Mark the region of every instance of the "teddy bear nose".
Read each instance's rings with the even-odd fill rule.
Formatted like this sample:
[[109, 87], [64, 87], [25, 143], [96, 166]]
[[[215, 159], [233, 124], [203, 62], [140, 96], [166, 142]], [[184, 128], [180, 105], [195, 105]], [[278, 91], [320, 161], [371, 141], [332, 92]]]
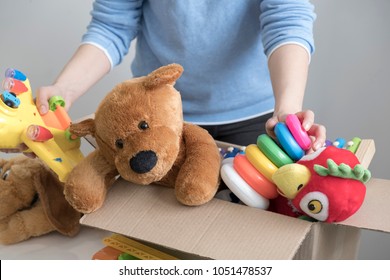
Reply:
[[139, 152], [134, 156], [130, 159], [130, 166], [133, 171], [140, 174], [146, 173], [150, 171], [157, 163], [157, 156], [155, 152], [150, 150], [146, 150], [148, 151], [143, 151]]

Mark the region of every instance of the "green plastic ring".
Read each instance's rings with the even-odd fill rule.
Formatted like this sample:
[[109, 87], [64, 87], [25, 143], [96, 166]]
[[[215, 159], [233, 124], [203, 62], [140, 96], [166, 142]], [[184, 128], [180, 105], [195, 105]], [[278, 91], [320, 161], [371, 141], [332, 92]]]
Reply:
[[278, 167], [278, 168], [287, 164], [295, 163], [294, 162], [284, 151], [271, 137], [266, 134], [262, 134], [258, 136], [257, 141], [257, 145], [259, 148], [269, 160]]
[[65, 107], [65, 102], [63, 98], [64, 97], [58, 96], [52, 96], [49, 100], [49, 107], [51, 111], [55, 111], [57, 107], [57, 105], [60, 105], [61, 107]]

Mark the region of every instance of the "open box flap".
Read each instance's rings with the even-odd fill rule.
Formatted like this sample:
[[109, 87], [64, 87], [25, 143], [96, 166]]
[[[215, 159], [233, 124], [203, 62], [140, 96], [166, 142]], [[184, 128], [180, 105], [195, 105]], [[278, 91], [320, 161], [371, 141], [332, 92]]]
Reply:
[[139, 186], [119, 179], [110, 191], [103, 207], [95, 212], [84, 216], [81, 220], [82, 224], [103, 229], [144, 241], [156, 244], [202, 257], [214, 259], [292, 259], [309, 232], [312, 225], [310, 222], [302, 221], [266, 211], [216, 199], [202, 206], [194, 207], [185, 206], [177, 202], [172, 189], [154, 185], [146, 186]]
[[367, 229], [381, 231], [386, 232], [390, 232], [390, 186], [390, 181], [388, 180], [372, 178], [366, 185], [366, 196], [364, 201], [360, 209], [352, 216], [348, 219], [340, 223], [340, 224], [352, 226]]

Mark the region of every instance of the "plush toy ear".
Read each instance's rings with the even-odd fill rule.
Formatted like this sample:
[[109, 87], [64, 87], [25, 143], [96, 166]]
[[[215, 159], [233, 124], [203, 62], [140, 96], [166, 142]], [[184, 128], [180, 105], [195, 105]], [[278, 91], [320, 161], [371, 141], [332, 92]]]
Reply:
[[45, 213], [51, 223], [62, 235], [73, 236], [78, 233], [80, 228], [79, 219], [81, 218], [81, 214], [71, 207], [71, 205], [67, 202], [63, 193], [63, 185], [51, 171], [41, 168], [34, 176], [33, 181], [40, 198]]
[[151, 90], [164, 85], [171, 84], [169, 85], [174, 85], [176, 80], [180, 77], [183, 71], [183, 67], [181, 65], [177, 64], [168, 64], [170, 65], [163, 66], [159, 68], [147, 75], [143, 83], [144, 87], [149, 90]]
[[94, 136], [95, 134], [96, 129], [95, 128], [95, 123], [93, 119], [87, 119], [77, 123], [73, 123], [71, 124], [69, 129], [71, 134], [73, 134], [80, 137], [83, 137], [87, 135], [91, 135]]

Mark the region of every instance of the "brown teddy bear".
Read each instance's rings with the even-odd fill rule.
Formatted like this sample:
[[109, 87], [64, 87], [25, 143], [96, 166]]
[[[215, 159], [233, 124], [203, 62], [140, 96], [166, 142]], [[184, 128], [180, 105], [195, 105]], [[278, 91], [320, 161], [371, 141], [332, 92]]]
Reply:
[[88, 119], [76, 124], [72, 124], [70, 128], [71, 133], [80, 136], [92, 135], [96, 139], [97, 149], [91, 153], [72, 170], [65, 185], [65, 195], [70, 204], [79, 211], [85, 213], [93, 212], [101, 207], [105, 199], [107, 191], [114, 181], [118, 174], [126, 180], [137, 184], [146, 185], [153, 183], [165, 186], [174, 187], [176, 198], [183, 204], [192, 206], [204, 204], [213, 198], [217, 190], [219, 183], [220, 155], [216, 143], [207, 131], [196, 125], [183, 122], [182, 104], [180, 94], [174, 87], [176, 80], [181, 76], [183, 69], [179, 64], [172, 64], [162, 67], [145, 76], [129, 80], [119, 84], [103, 99], [98, 108], [93, 119]]
[[32, 159], [25, 156], [18, 156], [9, 160], [0, 159], [0, 244], [11, 244], [23, 241], [35, 236], [39, 236], [53, 231], [57, 231], [64, 235], [73, 236], [78, 233], [80, 226], [79, 221], [81, 214], [74, 210], [65, 199], [63, 192], [63, 185], [41, 160], [37, 159]]

